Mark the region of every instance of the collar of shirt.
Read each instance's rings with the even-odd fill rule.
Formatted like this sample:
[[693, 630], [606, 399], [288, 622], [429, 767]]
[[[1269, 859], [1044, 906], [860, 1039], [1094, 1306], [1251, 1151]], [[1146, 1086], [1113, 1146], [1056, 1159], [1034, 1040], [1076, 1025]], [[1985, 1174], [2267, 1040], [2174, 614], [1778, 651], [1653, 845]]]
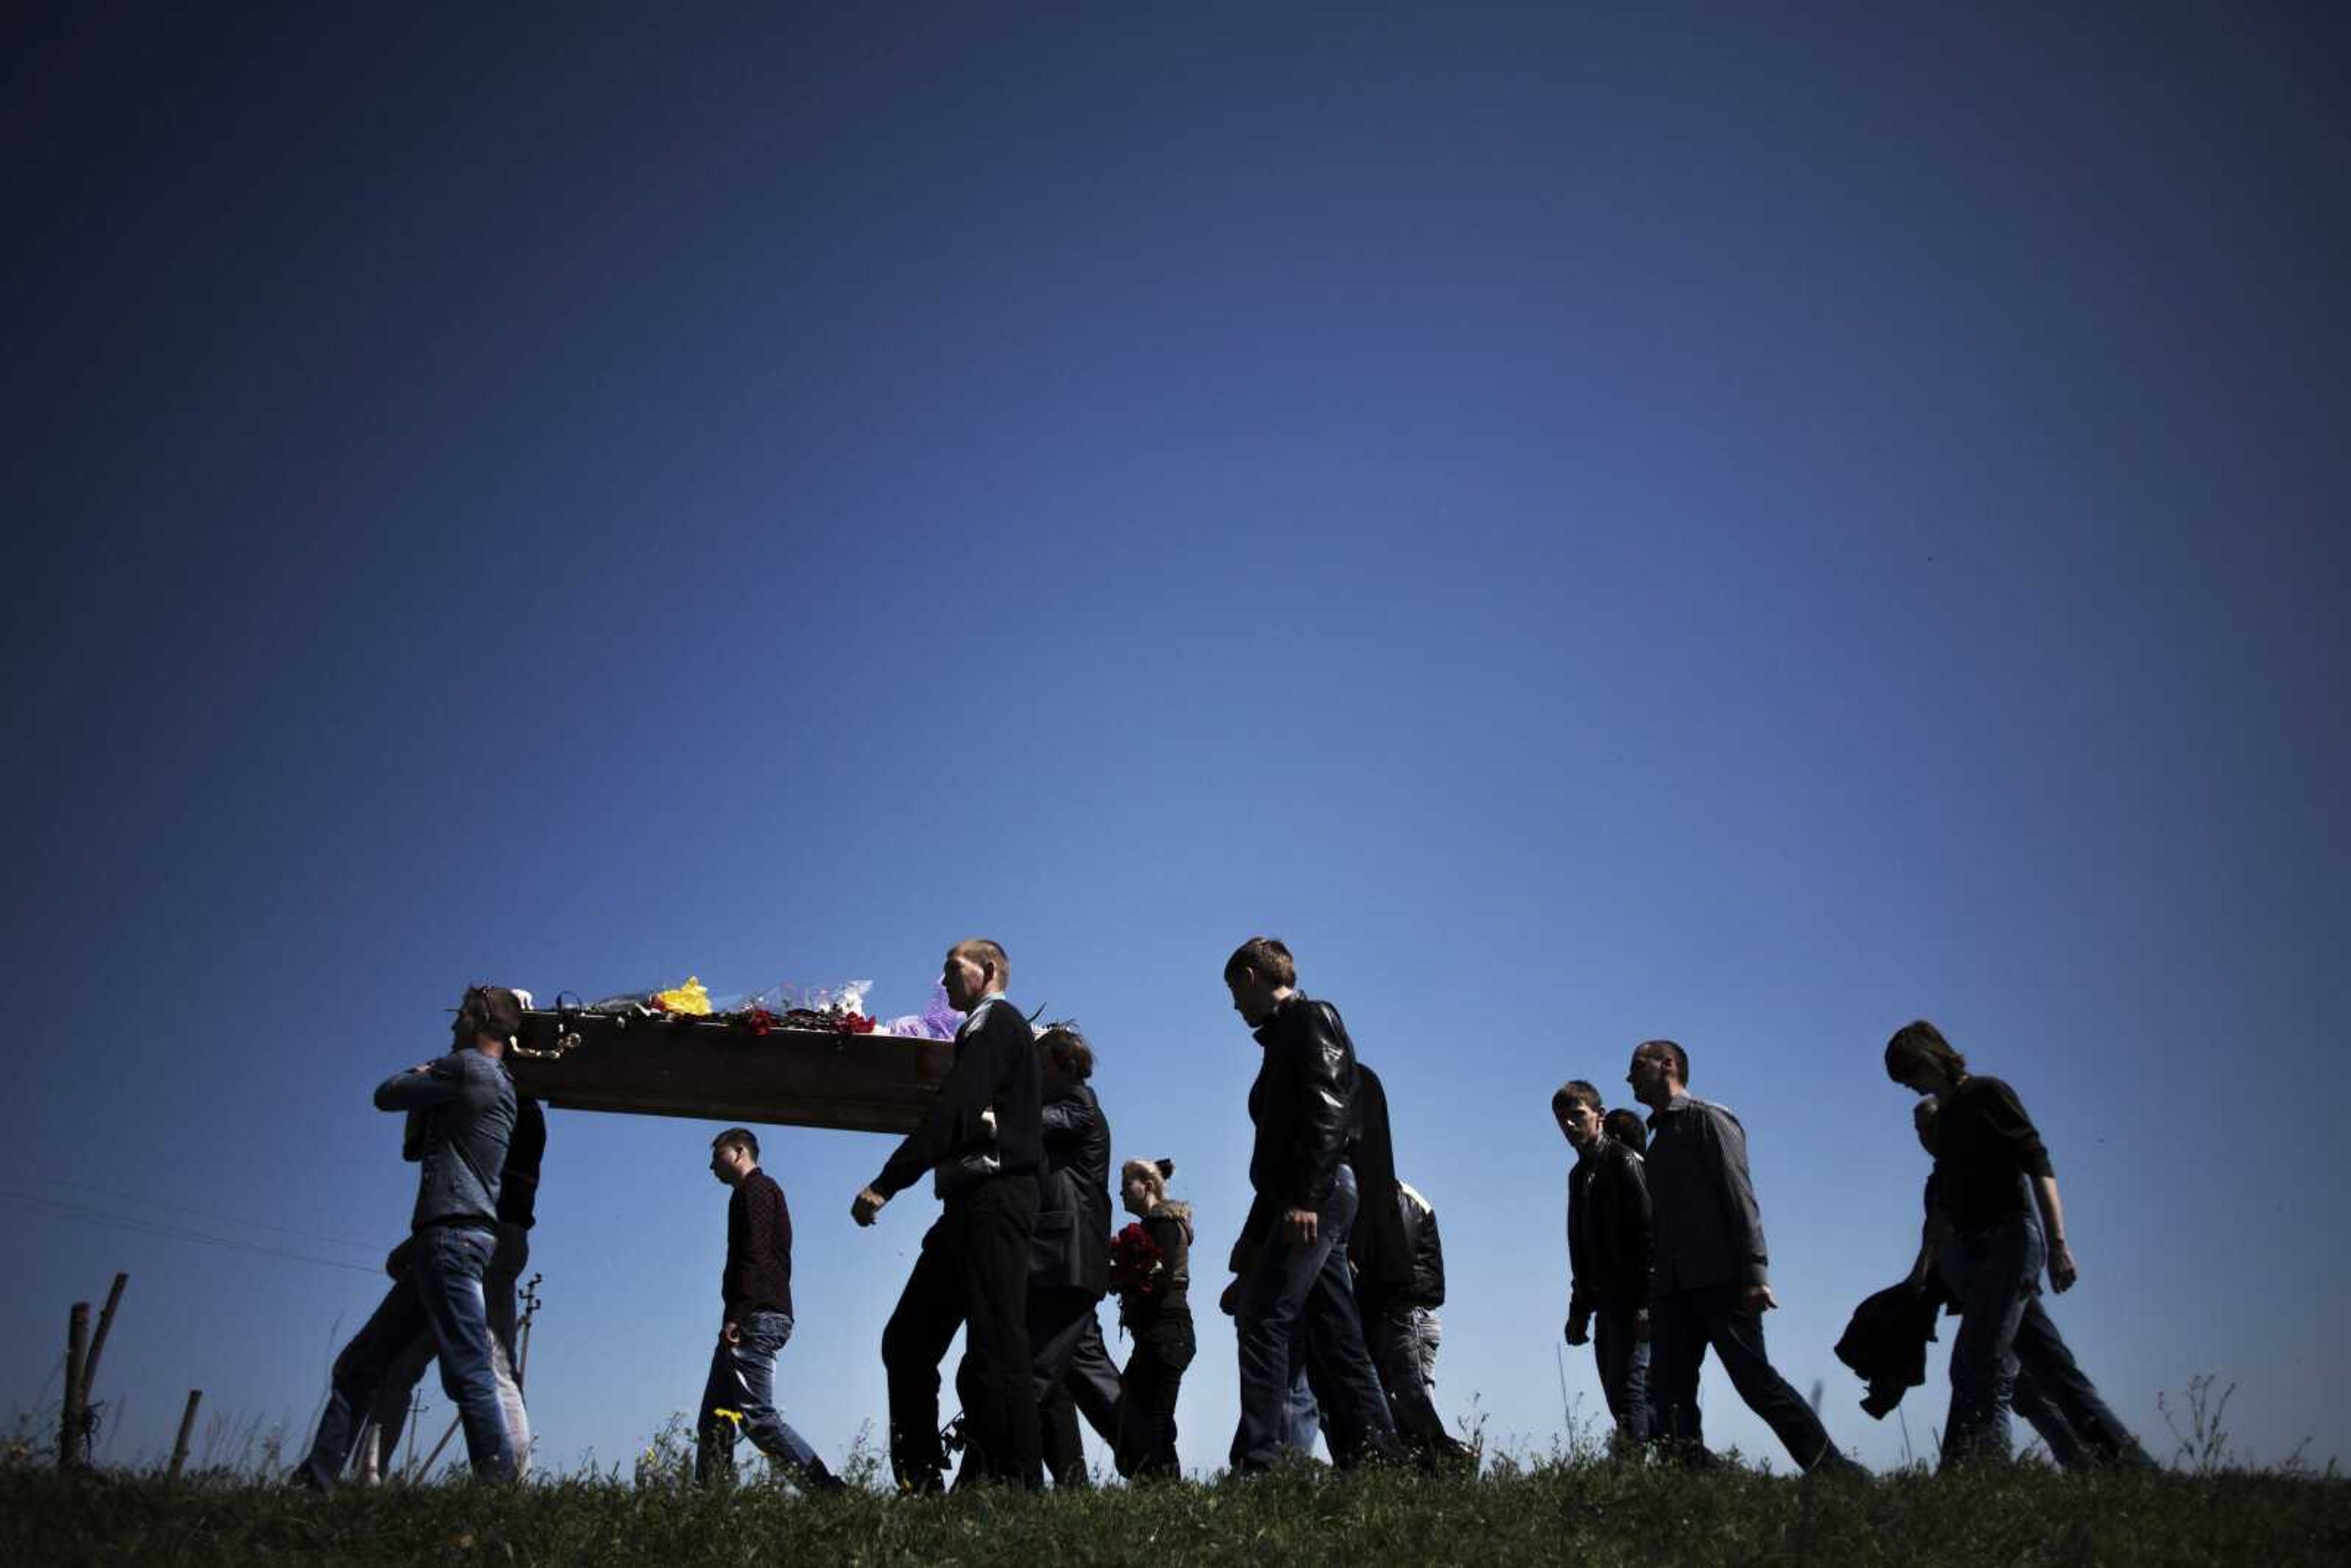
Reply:
[[1683, 1091], [1672, 1096], [1666, 1106], [1652, 1112], [1647, 1119], [1648, 1124], [1654, 1128], [1661, 1116], [1677, 1113], [1687, 1110], [1693, 1103], [1692, 1097]]
[[958, 1032], [966, 1031], [973, 1028], [986, 1009], [992, 1004], [1003, 1003], [1006, 999], [1001, 990], [988, 993], [977, 1001], [967, 1013]]

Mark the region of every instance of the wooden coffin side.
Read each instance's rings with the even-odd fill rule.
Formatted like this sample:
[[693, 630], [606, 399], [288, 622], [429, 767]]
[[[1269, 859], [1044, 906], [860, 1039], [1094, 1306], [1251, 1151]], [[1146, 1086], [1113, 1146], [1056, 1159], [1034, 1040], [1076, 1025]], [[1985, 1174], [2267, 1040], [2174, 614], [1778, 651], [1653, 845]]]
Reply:
[[902, 1134], [916, 1125], [952, 1065], [953, 1047], [949, 1041], [778, 1029], [759, 1036], [725, 1023], [683, 1019], [616, 1019], [600, 1015], [530, 1011], [509, 1062], [519, 1092], [563, 1108]]

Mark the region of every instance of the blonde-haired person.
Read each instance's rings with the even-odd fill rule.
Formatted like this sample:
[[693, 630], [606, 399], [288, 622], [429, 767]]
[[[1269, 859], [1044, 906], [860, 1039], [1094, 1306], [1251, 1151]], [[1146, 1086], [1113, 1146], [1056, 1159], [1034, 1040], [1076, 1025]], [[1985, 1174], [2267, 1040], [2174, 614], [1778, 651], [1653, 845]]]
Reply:
[[1121, 1475], [1131, 1479], [1178, 1476], [1176, 1410], [1183, 1375], [1196, 1354], [1196, 1343], [1188, 1297], [1189, 1251], [1195, 1229], [1190, 1205], [1170, 1198], [1166, 1186], [1176, 1168], [1173, 1159], [1131, 1159], [1121, 1168], [1122, 1206], [1137, 1219], [1114, 1247], [1111, 1282], [1120, 1296], [1121, 1322], [1135, 1343], [1123, 1376], [1115, 1464]]

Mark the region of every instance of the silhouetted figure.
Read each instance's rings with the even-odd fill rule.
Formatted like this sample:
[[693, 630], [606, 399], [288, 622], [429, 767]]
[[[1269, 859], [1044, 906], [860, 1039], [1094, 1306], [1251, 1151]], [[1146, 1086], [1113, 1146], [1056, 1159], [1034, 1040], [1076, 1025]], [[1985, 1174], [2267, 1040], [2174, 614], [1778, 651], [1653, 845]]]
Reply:
[[1603, 1113], [1598, 1090], [1585, 1080], [1564, 1083], [1552, 1097], [1553, 1116], [1578, 1156], [1568, 1178], [1567, 1234], [1572, 1279], [1564, 1340], [1572, 1346], [1592, 1343], [1604, 1393], [1619, 1444], [1636, 1445], [1648, 1439], [1650, 1424], [1647, 1392], [1652, 1332], [1648, 1303], [1652, 1226], [1651, 1204], [1642, 1154], [1607, 1130], [1628, 1120], [1646, 1143], [1638, 1119], [1625, 1112]]
[[1951, 1355], [1952, 1400], [1943, 1436], [1943, 1468], [2010, 1456], [2010, 1410], [2027, 1416], [2061, 1464], [2147, 1466], [2153, 1464], [2083, 1373], [2038, 1298], [2044, 1261], [2052, 1286], [2062, 1294], [2079, 1278], [2046, 1146], [2013, 1090], [2001, 1080], [1969, 1073], [1967, 1061], [1929, 1021], [1919, 1019], [1895, 1032], [1885, 1051], [1887, 1077], [1936, 1103], [1917, 1116], [1919, 1135], [1935, 1157], [1926, 1231], [1914, 1281], [1931, 1264], [1961, 1318]]
[[1861, 1468], [1834, 1448], [1814, 1411], [1770, 1364], [1761, 1314], [1777, 1304], [1768, 1282], [1768, 1253], [1748, 1167], [1744, 1130], [1729, 1110], [1687, 1094], [1688, 1058], [1682, 1047], [1671, 1040], [1651, 1040], [1635, 1049], [1628, 1078], [1636, 1098], [1650, 1108], [1651, 1140], [1645, 1165], [1653, 1209], [1650, 1400], [1652, 1428], [1675, 1457], [1690, 1465], [1708, 1463], [1698, 1393], [1703, 1356], [1712, 1347], [1744, 1403], [1767, 1423], [1802, 1469], [1859, 1472]]
[[1234, 952], [1223, 972], [1234, 1006], [1265, 1052], [1248, 1103], [1256, 1131], [1249, 1172], [1255, 1198], [1231, 1258], [1240, 1381], [1240, 1416], [1230, 1453], [1233, 1469], [1247, 1474], [1270, 1467], [1288, 1447], [1290, 1375], [1301, 1319], [1314, 1357], [1330, 1375], [1322, 1411], [1331, 1423], [1335, 1461], [1344, 1469], [1368, 1458], [1401, 1459], [1386, 1401], [1368, 1352], [1347, 1262], [1347, 1242], [1358, 1211], [1358, 1179], [1348, 1157], [1356, 1129], [1357, 1059], [1336, 1008], [1297, 991], [1294, 960], [1279, 940], [1255, 936]]
[[1030, 1254], [1040, 1204], [1038, 1177], [1043, 1167], [1040, 1092], [1034, 1034], [1003, 994], [1009, 965], [998, 943], [974, 937], [950, 949], [941, 976], [950, 1004], [967, 1015], [956, 1039], [954, 1065], [923, 1120], [852, 1203], [852, 1220], [868, 1227], [889, 1199], [929, 1171], [943, 1205], [882, 1336], [889, 1386], [892, 1464], [901, 1490], [940, 1490], [946, 1458], [939, 1439], [938, 1367], [958, 1328], [966, 1332], [965, 1421], [990, 1479], [1031, 1489], [1041, 1486], [1038, 1422], [1027, 1314]]
[[1178, 1476], [1176, 1410], [1183, 1375], [1197, 1351], [1194, 1322], [1188, 1299], [1190, 1249], [1195, 1233], [1191, 1207], [1169, 1198], [1166, 1186], [1176, 1168], [1173, 1159], [1134, 1160], [1122, 1167], [1122, 1205], [1137, 1221], [1120, 1235], [1113, 1278], [1120, 1298], [1120, 1322], [1135, 1345], [1123, 1374], [1115, 1461], [1120, 1475], [1132, 1479], [1159, 1479]]
[[[1041, 1130], [1046, 1165], [1030, 1266], [1029, 1322], [1045, 1467], [1057, 1486], [1083, 1486], [1089, 1481], [1069, 1383], [1088, 1336], [1100, 1344], [1095, 1306], [1108, 1291], [1111, 1132], [1090, 1080], [1095, 1062], [1092, 1046], [1072, 1024], [1055, 1024], [1038, 1037], [1037, 1051], [1042, 1081]], [[1114, 1372], [1106, 1397], [1113, 1434], [1118, 1391]]]

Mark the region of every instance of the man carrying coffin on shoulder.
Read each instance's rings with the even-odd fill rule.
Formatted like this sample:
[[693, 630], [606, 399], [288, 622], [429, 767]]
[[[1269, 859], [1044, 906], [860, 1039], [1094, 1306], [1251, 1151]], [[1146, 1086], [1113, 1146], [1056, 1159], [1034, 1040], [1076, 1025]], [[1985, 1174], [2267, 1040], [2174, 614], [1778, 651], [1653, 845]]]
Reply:
[[866, 1228], [893, 1197], [930, 1171], [943, 1205], [883, 1335], [883, 1356], [888, 1375], [892, 1464], [902, 1490], [940, 1490], [945, 1461], [938, 1437], [938, 1366], [958, 1327], [967, 1330], [967, 1427], [991, 1479], [1033, 1489], [1040, 1485], [1040, 1439], [1027, 1313], [1029, 1257], [1039, 1208], [1038, 1176], [1043, 1166], [1040, 1074], [1031, 1029], [1004, 996], [1009, 966], [1000, 944], [973, 937], [950, 948], [941, 975], [950, 1004], [967, 1015], [956, 1038], [954, 1066], [925, 1116], [852, 1202], [852, 1219]]

